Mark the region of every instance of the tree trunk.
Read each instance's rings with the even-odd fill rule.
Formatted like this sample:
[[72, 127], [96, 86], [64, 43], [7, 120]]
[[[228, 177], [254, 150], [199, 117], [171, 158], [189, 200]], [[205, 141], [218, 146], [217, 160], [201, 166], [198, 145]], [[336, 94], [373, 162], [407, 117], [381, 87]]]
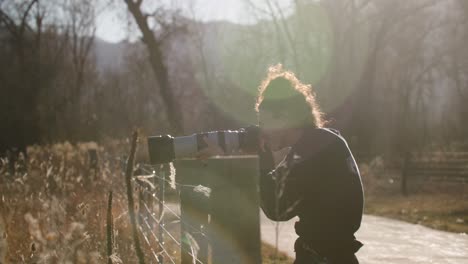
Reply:
[[133, 16], [143, 36], [142, 39], [148, 50], [150, 63], [159, 85], [160, 91], [164, 102], [168, 120], [170, 124], [172, 132], [176, 134], [183, 133], [183, 123], [182, 114], [179, 106], [171, 89], [169, 79], [167, 65], [166, 67], [161, 49], [161, 44], [159, 40], [157, 40], [153, 32], [148, 25], [146, 17], [140, 9], [142, 0], [135, 2], [131, 0], [124, 0], [126, 3], [130, 12]]

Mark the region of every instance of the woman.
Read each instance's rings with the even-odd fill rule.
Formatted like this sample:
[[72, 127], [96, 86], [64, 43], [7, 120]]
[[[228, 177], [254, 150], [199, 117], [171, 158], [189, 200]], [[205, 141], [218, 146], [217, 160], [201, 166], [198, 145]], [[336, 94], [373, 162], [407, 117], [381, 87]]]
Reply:
[[[262, 209], [269, 218], [276, 221], [286, 221], [296, 216], [300, 219], [295, 226], [296, 232], [299, 237], [295, 242], [296, 259], [295, 263], [331, 263], [335, 264], [359, 263], [355, 255], [362, 245], [353, 235], [360, 227], [363, 209], [363, 193], [360, 175], [355, 161], [345, 139], [336, 130], [324, 127], [325, 121], [310, 86], [300, 82], [293, 73], [282, 69], [281, 64], [270, 68], [266, 79], [261, 83], [255, 108], [257, 112], [261, 131], [259, 158], [261, 171], [260, 190]], [[275, 165], [275, 152], [285, 152], [284, 148], [288, 149], [287, 154], [278, 165]]]

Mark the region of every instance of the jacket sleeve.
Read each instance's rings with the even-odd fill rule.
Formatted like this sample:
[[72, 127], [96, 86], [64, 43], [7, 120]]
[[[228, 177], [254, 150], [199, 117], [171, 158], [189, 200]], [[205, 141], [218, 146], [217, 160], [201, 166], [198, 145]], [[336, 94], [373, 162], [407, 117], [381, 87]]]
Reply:
[[301, 201], [300, 192], [300, 181], [302, 177], [299, 172], [299, 170], [294, 170], [296, 166], [302, 163], [301, 159], [295, 157], [294, 153], [290, 152], [277, 167], [274, 167], [273, 156], [270, 150], [259, 154], [260, 168], [260, 193], [261, 207], [268, 218], [275, 221], [287, 221], [297, 215], [297, 210]]

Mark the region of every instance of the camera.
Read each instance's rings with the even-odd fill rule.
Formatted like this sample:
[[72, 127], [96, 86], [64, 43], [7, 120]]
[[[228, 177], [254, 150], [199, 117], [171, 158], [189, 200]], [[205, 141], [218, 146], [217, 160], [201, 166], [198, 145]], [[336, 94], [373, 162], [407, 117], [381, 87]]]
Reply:
[[226, 155], [228, 155], [241, 152], [246, 153], [257, 151], [258, 147], [259, 130], [259, 126], [251, 126], [237, 130], [224, 130], [198, 133], [187, 136], [173, 137], [170, 135], [164, 135], [148, 137], [149, 156], [152, 164], [159, 164], [171, 162], [176, 159], [187, 158], [191, 157], [199, 151], [208, 146], [207, 145], [203, 138], [205, 137], [212, 142], [213, 142], [223, 149]]

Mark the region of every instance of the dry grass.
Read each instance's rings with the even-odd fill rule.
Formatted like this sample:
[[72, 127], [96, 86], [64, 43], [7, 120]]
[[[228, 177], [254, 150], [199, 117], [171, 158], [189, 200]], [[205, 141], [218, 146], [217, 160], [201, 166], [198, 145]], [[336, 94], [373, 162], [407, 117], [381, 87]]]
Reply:
[[367, 198], [365, 212], [369, 214], [384, 216], [422, 225], [436, 229], [441, 230], [459, 233], [468, 233], [468, 195], [456, 195], [444, 193], [434, 194], [421, 193], [405, 197], [400, 195], [386, 196], [377, 196], [373, 195]]
[[[12, 175], [8, 170], [8, 160], [2, 160], [0, 167], [0, 187], [2, 195], [0, 206], [0, 217], [4, 223], [5, 241], [5, 263], [103, 263], [105, 258], [106, 236], [105, 230], [106, 204], [107, 190], [113, 189], [118, 190], [122, 188], [122, 175], [119, 161], [107, 151], [93, 143], [73, 145], [65, 143], [41, 147], [35, 146], [28, 148], [28, 159], [19, 162], [16, 166], [16, 173]], [[121, 215], [125, 215], [125, 198], [117, 195], [114, 200], [114, 216], [122, 216], [115, 219], [118, 252], [122, 259], [126, 263], [133, 258], [130, 241], [127, 237], [127, 219]], [[92, 148], [97, 149], [100, 157], [100, 165], [98, 170], [90, 169], [87, 150]], [[124, 256], [131, 256], [127, 260]]]
[[[128, 153], [128, 142], [107, 141], [105, 147], [92, 143], [86, 143], [74, 145], [67, 143], [48, 146], [34, 146], [28, 148], [28, 159], [17, 162], [15, 175], [9, 174], [7, 159], [1, 159], [0, 165], [0, 263], [106, 263], [106, 216], [108, 192], [111, 188], [114, 192], [112, 212], [114, 218], [115, 250], [114, 259], [126, 263], [138, 263], [132, 242], [127, 210], [123, 172], [119, 154]], [[265, 244], [262, 248], [264, 263], [293, 263], [285, 254], [280, 254], [279, 260], [274, 260], [273, 248]], [[88, 153], [88, 149], [97, 149], [99, 160], [99, 166], [97, 170], [90, 168]], [[143, 240], [142, 244], [147, 260], [152, 259], [150, 247]], [[139, 160], [146, 159], [143, 146], [137, 154]], [[171, 246], [168, 239], [168, 245], [172, 254], [177, 255], [178, 249], [175, 245]], [[174, 234], [179, 234], [176, 224], [173, 228]], [[155, 242], [151, 241], [151, 248], [157, 249]]]
[[283, 252], [278, 252], [276, 255], [276, 251], [274, 247], [268, 244], [264, 243], [263, 245], [262, 243], [262, 255], [263, 263], [268, 264], [291, 264], [295, 261]]

